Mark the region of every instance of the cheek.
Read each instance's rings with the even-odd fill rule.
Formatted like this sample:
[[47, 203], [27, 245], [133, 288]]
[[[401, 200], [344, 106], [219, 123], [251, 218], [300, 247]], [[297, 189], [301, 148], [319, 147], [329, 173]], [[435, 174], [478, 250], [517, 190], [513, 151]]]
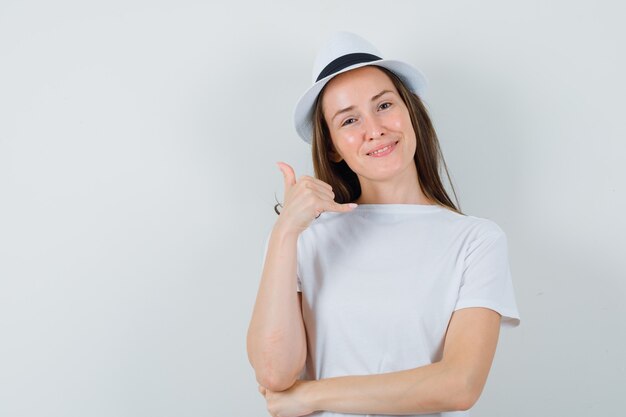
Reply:
[[356, 148], [358, 151], [358, 147], [360, 143], [359, 138], [355, 135], [343, 135], [336, 139], [336, 145], [342, 154], [346, 155], [346, 156], [353, 152]]
[[397, 129], [407, 129], [412, 128], [412, 126], [410, 118], [407, 114], [403, 114], [394, 119], [394, 127]]
[[358, 142], [358, 138], [355, 136], [347, 136], [344, 138], [344, 142], [347, 147], [355, 147]]

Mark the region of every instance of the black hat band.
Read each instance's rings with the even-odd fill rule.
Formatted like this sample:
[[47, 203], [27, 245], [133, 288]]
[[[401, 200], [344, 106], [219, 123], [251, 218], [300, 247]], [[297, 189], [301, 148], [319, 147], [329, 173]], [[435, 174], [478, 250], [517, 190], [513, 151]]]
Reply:
[[338, 72], [345, 68], [359, 63], [370, 62], [383, 59], [375, 55], [366, 53], [351, 53], [337, 58], [329, 63], [320, 73], [316, 80], [316, 82], [328, 76]]

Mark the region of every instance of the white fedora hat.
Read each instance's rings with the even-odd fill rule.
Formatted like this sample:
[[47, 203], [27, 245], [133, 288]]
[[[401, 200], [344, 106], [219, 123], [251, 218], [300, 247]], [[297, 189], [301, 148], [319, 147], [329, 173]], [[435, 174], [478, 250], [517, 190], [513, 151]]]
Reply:
[[334, 76], [347, 71], [369, 65], [384, 67], [396, 74], [411, 91], [421, 97], [427, 85], [427, 79], [419, 70], [404, 62], [396, 60], [389, 60], [383, 59], [377, 49], [366, 40], [352, 33], [346, 32], [336, 32], [319, 52], [314, 63], [312, 77], [313, 84], [301, 97], [296, 105], [294, 113], [294, 121], [296, 130], [301, 138], [306, 142], [311, 144], [313, 133], [312, 119], [315, 102], [321, 90]]

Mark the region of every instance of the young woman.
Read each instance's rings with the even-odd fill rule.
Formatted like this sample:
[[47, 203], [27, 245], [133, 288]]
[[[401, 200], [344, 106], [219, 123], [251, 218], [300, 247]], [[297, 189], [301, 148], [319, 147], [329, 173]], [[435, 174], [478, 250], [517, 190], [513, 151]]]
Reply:
[[297, 132], [312, 148], [315, 177], [297, 176], [288, 164], [280, 163], [285, 185], [284, 205], [266, 243], [263, 272], [247, 337], [248, 356], [272, 417], [356, 415], [399, 415], [466, 416], [482, 392], [494, 356], [501, 326], [518, 326], [519, 319], [509, 267], [506, 235], [494, 221], [461, 213], [450, 200], [439, 178], [439, 160], [443, 161], [437, 137], [420, 98], [426, 81], [418, 70], [401, 61], [383, 60], [370, 43], [355, 35], [343, 32], [336, 34], [316, 59], [313, 86], [300, 98], [295, 114]]

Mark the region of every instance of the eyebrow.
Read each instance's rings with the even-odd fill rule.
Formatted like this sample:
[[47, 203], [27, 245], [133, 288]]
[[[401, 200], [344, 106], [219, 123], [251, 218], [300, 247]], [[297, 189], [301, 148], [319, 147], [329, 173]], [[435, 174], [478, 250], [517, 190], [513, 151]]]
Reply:
[[[343, 113], [348, 112], [352, 110], [354, 110], [355, 106], [350, 106], [336, 112], [334, 116], [333, 116], [331, 120], [333, 120], [339, 115]], [[375, 95], [371, 98], [371, 101], [374, 101], [381, 97], [384, 94], [392, 92], [391, 90], [382, 90], [382, 91]]]

